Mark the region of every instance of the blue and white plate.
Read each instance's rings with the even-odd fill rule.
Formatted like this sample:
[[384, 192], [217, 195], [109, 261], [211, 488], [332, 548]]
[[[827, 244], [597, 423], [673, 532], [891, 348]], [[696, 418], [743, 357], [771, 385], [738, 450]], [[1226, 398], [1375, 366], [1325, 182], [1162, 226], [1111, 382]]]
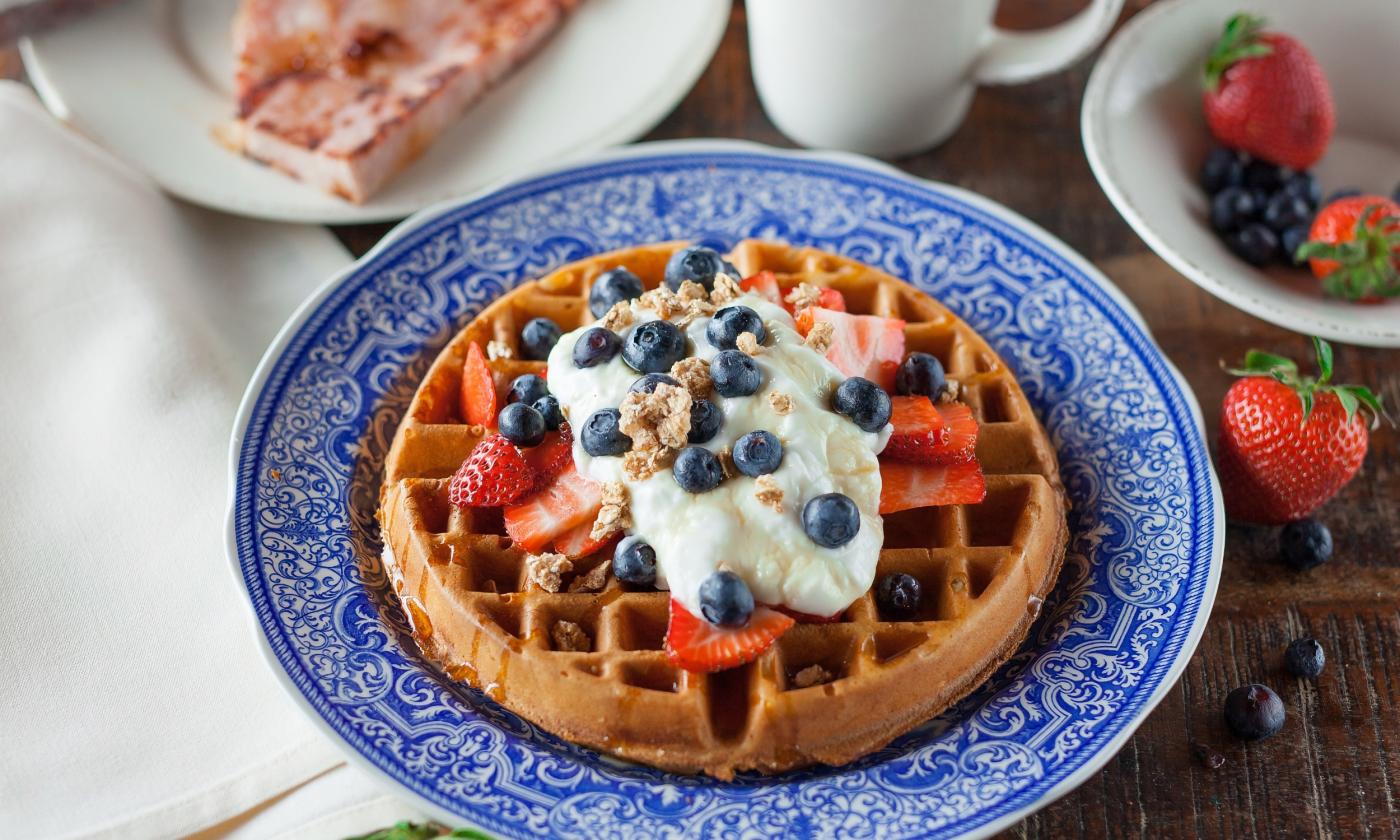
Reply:
[[[1109, 759], [1179, 677], [1202, 632], [1215, 591], [1223, 549], [1223, 513], [1194, 398], [1124, 299], [1091, 265], [1030, 222], [982, 198], [851, 156], [788, 153], [737, 142], [683, 142], [634, 147], [533, 177], [413, 217], [305, 304], [282, 331], [249, 386], [233, 436], [229, 554], [249, 594], [267, 653], [291, 694], [361, 762], [390, 777], [450, 820], [512, 837], [941, 837], [990, 834], [1074, 788]], [[942, 717], [852, 765], [723, 783], [622, 764], [552, 737], [475, 692], [444, 680], [420, 658], [385, 588], [375, 516], [384, 455], [417, 383], [445, 341], [496, 296], [563, 263], [615, 247], [685, 238], [725, 248], [744, 237], [771, 237], [834, 251], [878, 266], [936, 296], [986, 337], [1015, 370], [1057, 447], [1072, 505], [1072, 539], [1061, 578], [1025, 645], [981, 689]]]

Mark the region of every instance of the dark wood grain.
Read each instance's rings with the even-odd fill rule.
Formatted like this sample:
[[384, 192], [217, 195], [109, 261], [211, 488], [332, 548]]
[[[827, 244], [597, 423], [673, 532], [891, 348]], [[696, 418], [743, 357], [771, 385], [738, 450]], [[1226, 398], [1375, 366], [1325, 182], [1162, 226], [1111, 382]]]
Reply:
[[[1400, 774], [1400, 664], [1391, 658], [1400, 650], [1400, 437], [1390, 428], [1375, 433], [1363, 473], [1322, 511], [1336, 539], [1336, 559], [1312, 572], [1295, 573], [1276, 561], [1276, 531], [1231, 526], [1217, 604], [1205, 635], [1184, 676], [1121, 752], [1079, 789], [1007, 832], [1007, 836], [1035, 838], [1122, 837], [1392, 837], [1400, 832], [1397, 785]], [[981, 89], [961, 131], [940, 148], [895, 162], [912, 173], [973, 189], [1032, 218], [1100, 266], [1140, 309], [1160, 345], [1189, 380], [1205, 410], [1208, 433], [1215, 438], [1217, 408], [1230, 380], [1220, 369], [1220, 360], [1238, 360], [1249, 347], [1269, 348], [1301, 358], [1309, 353], [1308, 340], [1235, 310], [1190, 284], [1149, 251], [1111, 207], [1089, 171], [1078, 136], [1079, 105], [1093, 57], [1057, 77], [1019, 87]], [[721, 136], [791, 146], [762, 114], [749, 73], [743, 7], [738, 5], [716, 58], [692, 92], [646, 139]], [[1281, 735], [1254, 745], [1231, 738], [1221, 722], [1221, 703], [1230, 689], [1253, 680], [1271, 684], [1287, 702], [1289, 719]], [[1400, 406], [1400, 351], [1338, 347], [1338, 376], [1379, 388], [1389, 406]], [[1315, 683], [1293, 679], [1281, 669], [1282, 651], [1289, 639], [1315, 635], [1328, 650], [1328, 668]], [[1017, 28], [1051, 24], [1083, 5], [1082, 0], [1018, 0], [1001, 4], [999, 23]], [[365, 251], [388, 227], [365, 226], [338, 231], [356, 253]], [[1228, 759], [1223, 769], [1211, 770], [1192, 755], [1192, 741], [1208, 743]], [[1148, 3], [1129, 0], [1124, 20]]]

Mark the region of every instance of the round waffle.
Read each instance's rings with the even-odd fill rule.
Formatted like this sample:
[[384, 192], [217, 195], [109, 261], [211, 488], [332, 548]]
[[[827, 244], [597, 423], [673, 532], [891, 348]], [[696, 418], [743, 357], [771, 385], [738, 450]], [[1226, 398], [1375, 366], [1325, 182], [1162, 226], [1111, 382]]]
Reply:
[[[524, 553], [505, 535], [500, 509], [456, 508], [448, 501], [448, 481], [487, 430], [462, 420], [458, 397], [468, 346], [496, 341], [518, 353], [518, 331], [531, 317], [546, 316], [568, 331], [590, 321], [587, 290], [598, 273], [624, 264], [652, 288], [661, 283], [667, 258], [685, 243], [648, 245], [584, 259], [503, 295], [457, 334], [432, 365], [394, 439], [380, 498], [386, 562], [418, 645], [448, 674], [555, 734], [589, 747], [675, 772], [705, 772], [724, 779], [743, 769], [773, 773], [812, 763], [841, 764], [871, 751], [935, 715], [982, 683], [1022, 642], [1061, 566], [1067, 538], [1066, 503], [1053, 448], [1010, 370], [979, 334], [927, 295], [882, 271], [814, 249], [748, 240], [729, 255], [744, 276], [773, 270], [784, 289], [805, 282], [841, 290], [849, 311], [905, 319], [907, 349], [937, 355], [982, 426], [976, 452], [987, 477], [987, 497], [981, 504], [910, 510], [888, 515], [876, 576], [903, 571], [920, 580], [925, 596], [919, 613], [898, 619], [881, 613], [871, 591], [858, 598], [834, 623], [799, 623], [748, 665], [714, 673], [692, 673], [672, 666], [664, 650], [669, 594], [635, 589], [610, 578], [602, 592], [546, 592], [528, 580]], [[544, 368], [544, 363], [501, 358], [489, 362], [498, 383]], [[588, 650], [573, 650], [552, 631], [561, 620], [583, 628]], [[795, 675], [818, 664], [832, 679], [809, 686]], [[605, 560], [608, 551], [574, 563], [579, 576]]]

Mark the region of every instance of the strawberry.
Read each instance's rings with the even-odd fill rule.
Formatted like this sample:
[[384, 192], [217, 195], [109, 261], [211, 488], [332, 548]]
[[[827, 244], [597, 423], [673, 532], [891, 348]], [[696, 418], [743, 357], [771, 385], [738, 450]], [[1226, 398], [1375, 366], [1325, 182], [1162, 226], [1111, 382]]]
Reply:
[[536, 476], [519, 449], [501, 434], [493, 434], [478, 443], [454, 475], [449, 485], [449, 498], [452, 504], [461, 507], [494, 507], [509, 504], [529, 492], [536, 484]]
[[1317, 61], [1301, 43], [1286, 35], [1262, 31], [1263, 19], [1241, 13], [1231, 18], [1207, 59], [1205, 73], [1204, 112], [1211, 134], [1222, 144], [1277, 164], [1303, 171], [1313, 166], [1325, 153], [1336, 123], [1331, 89]]
[[506, 531], [512, 541], [532, 553], [539, 553], [563, 534], [580, 525], [593, 522], [602, 506], [601, 487], [569, 465], [550, 484], [526, 497], [519, 503], [505, 508], [503, 517]]
[[1364, 407], [1375, 421], [1386, 415], [1378, 398], [1365, 386], [1331, 384], [1333, 354], [1327, 342], [1313, 338], [1320, 374], [1318, 378], [1302, 376], [1293, 360], [1260, 351], [1249, 351], [1243, 369], [1232, 369], [1228, 372], [1245, 377], [1234, 383], [1225, 396], [1222, 406], [1217, 461], [1227, 514], [1233, 519], [1262, 524], [1282, 524], [1308, 516], [1350, 481], [1364, 460], [1369, 440], [1368, 425], [1357, 409]]
[[783, 294], [775, 275], [772, 271], [765, 270], [741, 281], [740, 286], [741, 290], [754, 293], [778, 305], [783, 305]]
[[469, 346], [464, 366], [460, 394], [460, 407], [462, 415], [468, 423], [488, 427], [494, 427], [499, 408], [495, 383], [485, 356], [479, 344], [473, 341]]
[[961, 504], [975, 504], [982, 501], [986, 494], [985, 479], [979, 464], [974, 460], [958, 464], [942, 465], [928, 465], [904, 463], [881, 459], [880, 464], [882, 486], [879, 511], [882, 515], [915, 508]]
[[805, 336], [816, 323], [830, 323], [834, 329], [833, 341], [825, 357], [847, 376], [860, 376], [869, 379], [888, 391], [893, 391], [895, 373], [904, 356], [904, 320], [868, 315], [856, 315], [818, 307], [809, 307], [797, 314], [796, 323], [798, 331]]
[[979, 429], [977, 422], [969, 407], [960, 403], [947, 403], [935, 406], [926, 396], [892, 396], [891, 436], [882, 455], [895, 460], [923, 464], [950, 464], [973, 460]]
[[565, 555], [571, 559], [575, 559], [587, 556], [602, 550], [620, 536], [619, 532], [599, 540], [591, 538], [591, 532], [596, 517], [574, 528], [570, 529], [554, 539], [554, 550]]
[[775, 640], [795, 624], [794, 619], [774, 609], [761, 605], [756, 607], [745, 625], [735, 628], [714, 625], [687, 612], [675, 599], [670, 601], [670, 615], [665, 644], [668, 658], [677, 666], [693, 672], [712, 672], [734, 667], [751, 661], [772, 645]]
[[1354, 196], [1335, 201], [1323, 208], [1315, 217], [1306, 243], [1298, 248], [1297, 259], [1307, 258], [1314, 275], [1323, 282], [1323, 288], [1330, 295], [1360, 302], [1377, 303], [1386, 298], [1400, 296], [1400, 204], [1378, 196]]
[[543, 488], [572, 463], [572, 450], [573, 438], [570, 425], [565, 421], [556, 432], [546, 433], [545, 439], [539, 445], [522, 450], [522, 454], [536, 476], [535, 488]]

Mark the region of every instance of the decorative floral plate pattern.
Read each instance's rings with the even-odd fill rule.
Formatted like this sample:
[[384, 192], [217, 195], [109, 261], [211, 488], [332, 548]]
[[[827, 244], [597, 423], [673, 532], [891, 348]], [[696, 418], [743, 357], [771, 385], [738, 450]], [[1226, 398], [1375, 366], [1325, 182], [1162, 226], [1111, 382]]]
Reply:
[[[849, 156], [782, 153], [749, 144], [704, 142], [639, 146], [516, 183], [415, 216], [308, 302], [283, 331], [249, 387], [233, 438], [230, 556], [251, 600], [267, 651], [291, 693], [356, 756], [451, 817], [511, 837], [938, 837], [989, 833], [1071, 789], [1109, 758], [1180, 674], [1208, 615], [1221, 559], [1223, 518], [1195, 401], [1128, 305], [1090, 265], [1032, 224], [983, 199]], [[874, 264], [936, 296], [981, 331], [1015, 370], [1055, 442], [1072, 502], [1071, 541], [1062, 577], [1026, 644], [984, 686], [944, 716], [851, 765], [722, 783], [621, 764], [554, 738], [469, 689], [450, 683], [420, 659], [385, 585], [375, 516], [384, 455], [419, 378], [449, 336], [507, 288], [588, 254], [648, 241], [689, 238], [725, 248], [750, 235], [810, 244]]]

